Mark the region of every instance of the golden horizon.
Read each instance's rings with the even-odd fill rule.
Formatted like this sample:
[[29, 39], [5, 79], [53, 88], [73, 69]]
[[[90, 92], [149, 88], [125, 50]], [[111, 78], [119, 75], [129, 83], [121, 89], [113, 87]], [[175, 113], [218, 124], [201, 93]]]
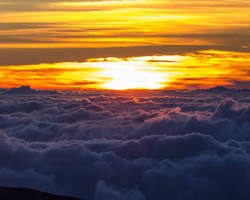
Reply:
[[161, 55], [123, 58], [114, 57], [100, 58], [96, 58], [89, 59], [84, 62], [71, 62], [48, 64], [0, 67], [0, 86], [9, 88], [24, 85], [28, 85], [34, 88], [59, 89], [100, 89], [119, 90], [142, 89], [160, 89], [173, 88], [177, 89], [198, 88], [207, 88], [218, 85], [225, 86], [234, 86], [234, 82], [240, 81], [245, 82], [250, 81], [248, 74], [247, 68], [250, 61], [250, 53], [240, 53], [210, 50], [208, 51], [201, 51], [197, 53], [190, 53], [182, 55]]

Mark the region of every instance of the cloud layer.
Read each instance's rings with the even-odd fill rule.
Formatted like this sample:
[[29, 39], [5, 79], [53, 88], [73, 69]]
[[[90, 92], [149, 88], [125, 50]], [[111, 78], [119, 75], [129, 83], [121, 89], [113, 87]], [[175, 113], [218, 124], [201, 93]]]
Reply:
[[[94, 47], [117, 47], [173, 45], [190, 45], [199, 47], [199, 45], [216, 46], [218, 49], [228, 45], [231, 52], [235, 49], [246, 50], [249, 52], [249, 20], [248, 14], [249, 0], [221, 0], [217, 1], [191, 0], [183, 0], [174, 2], [170, 0], [90, 0], [36, 0], [32, 1], [22, 0], [0, 0], [0, 9], [2, 17], [0, 20], [0, 48], [32, 48], [36, 49], [49, 48], [63, 48], [65, 52], [69, 48], [75, 48], [74, 51], [78, 51], [77, 48]], [[60, 55], [56, 55], [57, 59], [61, 59]]]
[[44, 94], [46, 93], [26, 94], [1, 94], [0, 113], [0, 186], [30, 187], [44, 191], [75, 196], [91, 200], [123, 199], [138, 200], [160, 200], [171, 199], [175, 200], [190, 199], [246, 199], [250, 197], [249, 187], [250, 173], [250, 109], [249, 105], [250, 99], [249, 90], [222, 90], [218, 93], [219, 88], [215, 90], [201, 90], [193, 92], [159, 91], [122, 92], [102, 91], [85, 91], [81, 93]]

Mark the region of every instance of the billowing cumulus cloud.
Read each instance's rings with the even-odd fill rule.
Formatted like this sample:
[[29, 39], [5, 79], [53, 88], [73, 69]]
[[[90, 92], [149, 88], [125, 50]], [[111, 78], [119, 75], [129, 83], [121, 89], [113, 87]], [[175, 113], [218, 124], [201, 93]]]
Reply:
[[133, 92], [95, 91], [91, 90], [77, 93], [65, 92], [54, 94], [40, 92], [33, 94], [23, 92], [15, 94], [2, 91], [0, 105], [0, 186], [30, 187], [44, 191], [60, 194], [70, 195], [90, 200], [122, 199], [141, 200], [160, 200], [171, 199], [175, 200], [190, 199], [246, 199], [250, 197], [249, 189], [250, 171], [250, 123], [249, 90], [233, 90], [221, 88], [217, 88], [209, 90], [183, 91], [137, 91]]

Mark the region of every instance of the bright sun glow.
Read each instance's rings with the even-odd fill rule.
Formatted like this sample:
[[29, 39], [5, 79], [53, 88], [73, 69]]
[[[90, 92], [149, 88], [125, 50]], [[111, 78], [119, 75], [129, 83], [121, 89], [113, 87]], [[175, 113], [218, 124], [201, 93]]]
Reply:
[[152, 71], [138, 68], [131, 64], [129, 65], [125, 62], [115, 62], [111, 63], [108, 63], [109, 66], [105, 68], [105, 70], [100, 74], [104, 77], [106, 77], [110, 79], [110, 80], [100, 86], [107, 89], [123, 90], [128, 89], [159, 89], [164, 87], [165, 86], [166, 78], [164, 78], [162, 74]]

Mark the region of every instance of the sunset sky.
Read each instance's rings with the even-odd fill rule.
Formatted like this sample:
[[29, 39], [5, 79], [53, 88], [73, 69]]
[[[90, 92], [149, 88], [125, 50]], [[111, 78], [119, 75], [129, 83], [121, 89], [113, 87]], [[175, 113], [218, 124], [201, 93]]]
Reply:
[[[5, 190], [21, 199], [29, 200], [18, 193], [2, 187], [26, 188], [34, 189], [43, 192], [45, 200], [49, 193], [89, 200], [250, 200], [250, 12], [250, 0], [0, 0], [0, 200]], [[25, 190], [28, 196], [32, 196], [34, 191]]]
[[242, 88], [250, 88], [250, 0], [182, 0], [178, 1], [166, 0], [130, 0], [116, 1], [98, 0], [94, 1], [86, 0], [35, 0], [31, 1], [23, 0], [0, 0], [0, 83], [1, 87], [16, 87], [22, 85], [29, 85], [35, 88], [72, 89], [92, 88], [105, 89], [156, 89], [169, 88], [174, 89], [205, 88], [220, 85]]

